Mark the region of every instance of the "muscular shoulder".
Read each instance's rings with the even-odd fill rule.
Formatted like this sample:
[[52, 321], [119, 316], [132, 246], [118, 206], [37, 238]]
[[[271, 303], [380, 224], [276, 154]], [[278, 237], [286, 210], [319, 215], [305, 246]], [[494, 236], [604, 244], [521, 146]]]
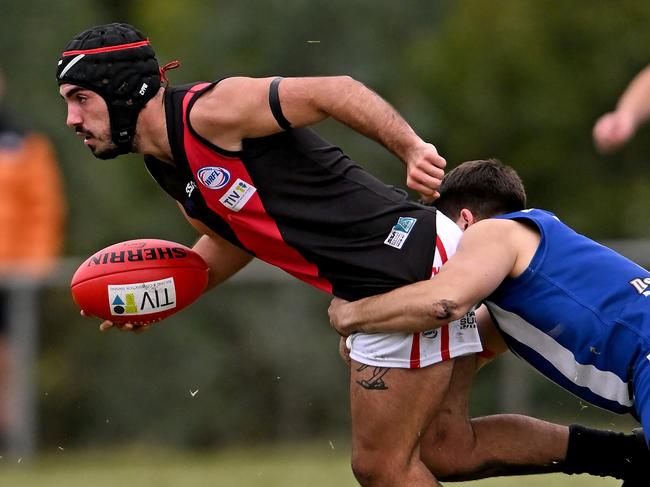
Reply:
[[481, 247], [486, 248], [486, 255], [491, 255], [490, 247], [499, 249], [498, 253], [508, 254], [514, 261], [510, 276], [515, 277], [521, 274], [529, 265], [540, 243], [540, 235], [537, 227], [528, 223], [521, 221], [506, 219], [493, 218], [480, 221], [468, 228], [461, 242], [472, 247]]
[[522, 226], [519, 222], [512, 220], [493, 218], [492, 218], [479, 221], [468, 228], [465, 233], [468, 235], [477, 236], [483, 238], [489, 237], [497, 241], [509, 239], [514, 234], [518, 233]]
[[245, 88], [248, 84], [248, 78], [228, 78], [219, 82], [211, 89], [202, 95], [196, 102], [192, 108], [190, 119], [193, 125], [197, 130], [201, 129], [205, 133], [210, 132], [211, 130], [229, 126], [237, 123], [245, 95]]
[[271, 78], [230, 77], [221, 81], [197, 100], [190, 114], [190, 121], [195, 130], [210, 141], [228, 150], [239, 150], [242, 138], [250, 135], [251, 121], [258, 117], [268, 117], [268, 88]]
[[471, 226], [466, 232], [470, 231], [484, 235], [491, 235], [503, 239], [517, 237], [530, 234], [539, 234], [537, 227], [533, 224], [525, 221], [519, 220], [495, 218], [489, 218], [478, 222]]

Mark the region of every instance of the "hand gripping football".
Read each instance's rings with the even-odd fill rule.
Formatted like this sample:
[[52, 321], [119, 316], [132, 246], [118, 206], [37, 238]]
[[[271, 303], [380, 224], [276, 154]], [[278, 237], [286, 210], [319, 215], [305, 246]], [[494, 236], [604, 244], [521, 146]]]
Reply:
[[158, 321], [184, 308], [196, 300], [204, 291], [208, 282], [208, 267], [201, 256], [186, 246], [173, 242], [155, 239], [140, 239], [117, 243], [99, 251], [87, 259], [76, 271], [71, 282], [71, 290], [74, 301], [86, 314], [119, 323], [145, 324]]

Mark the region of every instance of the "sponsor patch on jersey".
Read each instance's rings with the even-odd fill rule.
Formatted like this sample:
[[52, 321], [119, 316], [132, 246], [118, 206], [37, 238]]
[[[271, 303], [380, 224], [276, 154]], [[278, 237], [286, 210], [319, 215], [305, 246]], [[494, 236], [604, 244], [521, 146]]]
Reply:
[[233, 211], [237, 212], [240, 211], [256, 191], [255, 187], [238, 178], [235, 182], [226, 192], [219, 201], [225, 206]]
[[385, 244], [398, 249], [401, 249], [417, 220], [416, 218], [408, 217], [399, 217], [397, 224], [394, 225], [384, 243]]
[[108, 286], [108, 297], [111, 314], [115, 316], [132, 315], [143, 315], [175, 308], [176, 306], [176, 292], [173, 278], [171, 278], [148, 282]]
[[199, 169], [197, 176], [198, 180], [205, 186], [210, 189], [220, 189], [226, 186], [230, 180], [230, 172], [224, 168], [210, 166]]

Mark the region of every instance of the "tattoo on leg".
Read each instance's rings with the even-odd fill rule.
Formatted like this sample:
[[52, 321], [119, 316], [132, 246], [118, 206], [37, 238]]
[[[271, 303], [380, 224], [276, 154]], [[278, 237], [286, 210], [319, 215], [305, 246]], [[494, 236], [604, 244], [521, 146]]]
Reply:
[[[368, 390], [384, 390], [388, 389], [388, 387], [383, 380], [383, 377], [387, 374], [390, 369], [383, 367], [374, 367], [372, 375], [369, 380], [362, 379], [355, 381], [364, 388]], [[361, 365], [357, 370], [357, 372], [361, 372], [371, 366], [365, 365]]]

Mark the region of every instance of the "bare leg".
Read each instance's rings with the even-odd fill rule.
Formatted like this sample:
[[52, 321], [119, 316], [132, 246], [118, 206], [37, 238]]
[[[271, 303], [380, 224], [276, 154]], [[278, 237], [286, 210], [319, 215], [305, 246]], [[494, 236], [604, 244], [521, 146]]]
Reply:
[[471, 355], [457, 359], [449, 391], [439, 412], [422, 438], [421, 451], [423, 461], [440, 480], [468, 480], [493, 476], [560, 471], [559, 465], [566, 456], [569, 431], [567, 427], [520, 415], [496, 415], [469, 420], [468, 400], [476, 366], [476, 357]]
[[364, 486], [439, 486], [438, 482], [421, 460], [419, 446], [421, 436], [443, 402], [451, 381], [454, 364], [453, 360], [420, 369], [375, 368], [352, 361], [351, 370], [352, 456], [352, 466], [356, 479]]
[[[649, 454], [645, 444], [636, 435], [597, 430], [575, 425], [571, 428], [524, 416], [508, 414], [469, 419], [468, 407], [469, 395], [476, 369], [488, 361], [485, 357], [466, 356], [457, 359], [448, 394], [422, 439], [421, 450], [422, 459], [439, 480], [466, 480], [503, 475], [515, 475], [550, 472], [578, 473], [625, 478], [627, 486], [645, 485], [645, 472]], [[495, 356], [507, 349], [501, 337], [482, 306], [477, 312], [482, 344]]]

